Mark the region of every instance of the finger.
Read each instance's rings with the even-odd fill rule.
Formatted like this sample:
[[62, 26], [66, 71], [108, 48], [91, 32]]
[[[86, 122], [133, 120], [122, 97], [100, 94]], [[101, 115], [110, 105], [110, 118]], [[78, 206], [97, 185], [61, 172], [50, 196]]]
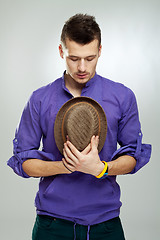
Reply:
[[99, 141], [99, 136], [97, 134], [96, 139], [96, 143], [98, 149]]
[[99, 140], [99, 136], [92, 136], [91, 141], [91, 149], [97, 149], [98, 148]]
[[73, 162], [68, 156], [65, 150], [63, 148], [63, 154], [66, 162], [70, 164], [71, 166], [73, 163]]
[[66, 156], [65, 156], [65, 152], [64, 154], [65, 158], [62, 159], [64, 166], [68, 169], [73, 172], [76, 171], [76, 168], [73, 161], [72, 161]]
[[67, 141], [69, 141], [69, 136], [67, 134]]
[[78, 149], [69, 141], [66, 142], [66, 143], [69, 148], [73, 154], [76, 158], [76, 159], [80, 159], [79, 158], [81, 154], [80, 150], [79, 152]]
[[64, 158], [62, 158], [63, 165], [64, 165], [67, 170], [69, 170], [69, 172], [74, 172], [69, 168], [72, 168], [72, 166], [68, 166], [68, 165]]
[[91, 139], [91, 148], [95, 147], [96, 145], [96, 136], [94, 134]]
[[70, 173], [76, 171], [75, 167], [67, 163], [66, 159], [63, 158], [62, 160], [63, 164], [70, 172]]
[[76, 157], [71, 151], [67, 144], [65, 142], [64, 147], [64, 149], [65, 153], [69, 159], [76, 163], [77, 162], [77, 158]]

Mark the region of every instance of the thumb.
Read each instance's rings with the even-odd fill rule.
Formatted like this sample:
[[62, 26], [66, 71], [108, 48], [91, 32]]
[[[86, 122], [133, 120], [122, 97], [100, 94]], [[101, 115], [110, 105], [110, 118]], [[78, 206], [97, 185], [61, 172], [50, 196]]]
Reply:
[[91, 149], [97, 149], [99, 144], [99, 136], [92, 136], [91, 141]]

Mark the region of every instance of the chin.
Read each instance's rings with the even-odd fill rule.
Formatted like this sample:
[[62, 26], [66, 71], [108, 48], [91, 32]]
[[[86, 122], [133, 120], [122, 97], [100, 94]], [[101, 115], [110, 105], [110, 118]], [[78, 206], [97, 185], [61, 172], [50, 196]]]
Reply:
[[77, 83], [81, 84], [85, 84], [91, 79], [84, 80], [80, 79], [76, 81]]
[[81, 84], [85, 84], [92, 78], [88, 77], [83, 79], [84, 78], [79, 78], [75, 77], [74, 79], [77, 83]]

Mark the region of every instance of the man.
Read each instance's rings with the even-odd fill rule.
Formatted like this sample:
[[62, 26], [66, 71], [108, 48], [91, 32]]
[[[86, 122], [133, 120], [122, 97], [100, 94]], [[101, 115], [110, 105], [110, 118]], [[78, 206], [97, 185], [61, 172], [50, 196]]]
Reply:
[[[62, 30], [61, 41], [59, 48], [60, 55], [64, 60], [66, 64], [66, 70], [63, 76], [52, 83], [35, 91], [29, 100], [23, 112], [21, 119], [14, 141], [14, 154], [8, 162], [8, 165], [13, 168], [16, 173], [23, 177], [41, 177], [39, 188], [35, 201], [37, 210], [37, 216], [32, 235], [32, 240], [61, 240], [65, 239], [120, 240], [125, 239], [121, 223], [119, 216], [121, 207], [119, 186], [116, 181], [116, 176], [129, 173], [135, 173], [149, 161], [151, 150], [151, 146], [146, 144], [141, 144], [142, 136], [135, 97], [132, 91], [123, 85], [112, 81], [97, 75], [96, 70], [97, 63], [101, 53], [101, 31], [93, 16], [78, 14], [69, 19], [65, 24]], [[97, 101], [103, 108], [107, 118], [107, 136], [102, 149], [99, 154], [97, 149], [100, 137], [96, 136], [91, 137], [91, 142], [83, 151], [79, 151], [69, 140], [65, 142], [62, 155], [57, 148], [54, 137], [54, 122], [57, 114], [62, 105], [73, 97], [78, 97], [81, 96], [87, 96]], [[107, 177], [98, 178], [104, 170], [104, 163], [107, 163]], [[43, 150], [39, 150], [41, 138], [43, 142]], [[117, 141], [121, 147], [117, 150]]]

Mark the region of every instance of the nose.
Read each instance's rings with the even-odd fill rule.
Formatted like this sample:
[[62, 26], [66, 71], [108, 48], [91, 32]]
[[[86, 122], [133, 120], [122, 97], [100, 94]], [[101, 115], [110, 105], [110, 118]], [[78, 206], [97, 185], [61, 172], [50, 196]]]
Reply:
[[84, 59], [80, 59], [78, 63], [78, 71], [83, 72], [87, 71], [86, 70], [85, 61]]

